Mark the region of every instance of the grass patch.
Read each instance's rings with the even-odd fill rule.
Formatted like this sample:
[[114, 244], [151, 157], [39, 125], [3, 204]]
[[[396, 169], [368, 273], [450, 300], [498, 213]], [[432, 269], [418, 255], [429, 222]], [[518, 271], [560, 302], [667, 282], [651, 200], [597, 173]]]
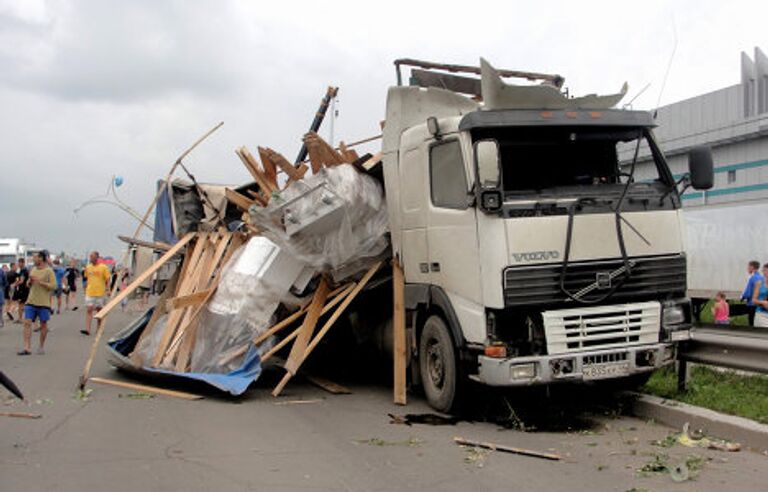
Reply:
[[664, 398], [671, 399], [729, 414], [748, 418], [768, 425], [768, 377], [762, 376], [743, 376], [730, 371], [717, 371], [705, 366], [693, 366], [687, 391], [679, 394], [677, 390], [677, 378], [673, 369], [667, 368], [655, 372], [641, 391]]
[[[714, 300], [711, 300], [706, 303], [701, 312], [701, 322], [710, 324], [714, 323], [714, 318], [712, 314], [711, 310], [714, 304]], [[738, 326], [748, 326], [748, 315], [742, 315], [740, 316], [730, 316], [730, 324]], [[732, 306], [735, 303], [731, 303]]]

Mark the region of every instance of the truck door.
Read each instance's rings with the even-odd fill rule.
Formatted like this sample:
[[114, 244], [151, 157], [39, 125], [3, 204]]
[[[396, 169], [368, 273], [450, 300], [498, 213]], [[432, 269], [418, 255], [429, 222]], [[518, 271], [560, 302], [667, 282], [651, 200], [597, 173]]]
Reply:
[[482, 304], [481, 278], [475, 209], [469, 206], [470, 172], [461, 141], [457, 136], [446, 135], [443, 139], [428, 142], [428, 164], [429, 194], [427, 206], [427, 229], [428, 263], [423, 269], [429, 271], [430, 284], [442, 287], [450, 299], [468, 341], [483, 341], [485, 336], [484, 310]]

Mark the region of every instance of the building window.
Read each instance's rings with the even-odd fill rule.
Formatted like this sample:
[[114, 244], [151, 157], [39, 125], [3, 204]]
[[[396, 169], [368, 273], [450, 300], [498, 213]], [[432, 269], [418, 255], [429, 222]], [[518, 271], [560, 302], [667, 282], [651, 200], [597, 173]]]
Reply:
[[729, 170], [727, 174], [727, 182], [728, 184], [732, 184], [736, 182], [736, 170]]
[[433, 146], [430, 150], [430, 174], [431, 196], [433, 205], [437, 207], [460, 209], [466, 209], [468, 204], [467, 189], [467, 183], [460, 145], [458, 140], [452, 140]]

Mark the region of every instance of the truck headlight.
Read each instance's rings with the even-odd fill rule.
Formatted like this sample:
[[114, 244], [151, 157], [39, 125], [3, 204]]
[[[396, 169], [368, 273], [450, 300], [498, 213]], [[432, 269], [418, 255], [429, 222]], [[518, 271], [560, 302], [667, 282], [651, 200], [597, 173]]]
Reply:
[[682, 305], [676, 304], [670, 305], [665, 305], [662, 312], [662, 325], [665, 326], [677, 325], [685, 323], [686, 318], [684, 309]]

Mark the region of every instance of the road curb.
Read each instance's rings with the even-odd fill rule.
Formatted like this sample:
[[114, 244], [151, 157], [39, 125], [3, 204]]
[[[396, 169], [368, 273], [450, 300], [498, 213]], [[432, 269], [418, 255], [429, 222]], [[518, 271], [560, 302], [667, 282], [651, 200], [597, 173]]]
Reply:
[[740, 443], [743, 446], [759, 452], [768, 452], [768, 426], [745, 418], [723, 414], [715, 411], [672, 400], [663, 399], [658, 397], [631, 392], [633, 403], [631, 408], [632, 414], [637, 417], [654, 420], [677, 429], [682, 429], [683, 425], [688, 421], [693, 429], [699, 428], [704, 429], [707, 435]]

